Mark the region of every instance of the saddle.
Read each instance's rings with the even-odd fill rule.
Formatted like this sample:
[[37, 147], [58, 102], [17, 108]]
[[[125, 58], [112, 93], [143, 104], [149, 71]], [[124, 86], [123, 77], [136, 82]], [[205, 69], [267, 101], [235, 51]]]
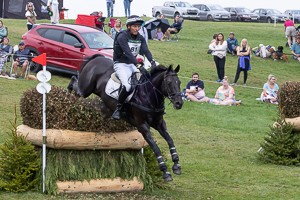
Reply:
[[[121, 82], [118, 77], [116, 73], [114, 73], [116, 72], [112, 73], [110, 78], [106, 85], [105, 90], [106, 94], [111, 97], [117, 100], [118, 100], [119, 93], [119, 89], [121, 85]], [[137, 84], [141, 77], [141, 73], [139, 72], [138, 72], [133, 75], [137, 78], [132, 78], [131, 81], [132, 88], [130, 94], [127, 98], [126, 100], [128, 103], [132, 97], [135, 91]]]

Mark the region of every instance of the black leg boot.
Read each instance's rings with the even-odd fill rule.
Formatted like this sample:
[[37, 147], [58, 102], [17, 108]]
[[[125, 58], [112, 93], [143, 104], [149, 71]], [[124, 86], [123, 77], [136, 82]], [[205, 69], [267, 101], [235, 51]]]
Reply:
[[121, 117], [121, 113], [123, 106], [124, 103], [126, 99], [130, 93], [126, 91], [125, 85], [124, 87], [123, 85], [120, 91], [118, 99], [118, 103], [116, 109], [113, 114], [112, 117], [114, 119], [119, 120]]

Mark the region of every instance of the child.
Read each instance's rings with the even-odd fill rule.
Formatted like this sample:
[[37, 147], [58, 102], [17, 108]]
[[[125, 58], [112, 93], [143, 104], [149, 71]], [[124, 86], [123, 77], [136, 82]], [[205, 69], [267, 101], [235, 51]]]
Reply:
[[160, 27], [157, 28], [156, 36], [157, 40], [161, 41], [163, 37], [163, 33]]

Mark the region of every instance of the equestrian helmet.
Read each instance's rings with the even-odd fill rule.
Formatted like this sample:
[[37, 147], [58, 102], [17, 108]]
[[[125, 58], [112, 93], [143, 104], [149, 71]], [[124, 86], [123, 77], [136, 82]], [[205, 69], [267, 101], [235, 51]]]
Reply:
[[127, 27], [135, 24], [142, 25], [144, 22], [144, 20], [138, 16], [136, 15], [132, 15], [130, 16], [129, 16], [126, 22], [126, 25]]

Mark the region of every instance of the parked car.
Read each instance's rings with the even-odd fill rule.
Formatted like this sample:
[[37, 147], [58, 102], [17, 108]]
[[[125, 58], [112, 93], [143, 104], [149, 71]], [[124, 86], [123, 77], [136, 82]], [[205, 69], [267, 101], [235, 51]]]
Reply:
[[296, 23], [300, 23], [300, 10], [286, 10], [284, 13], [284, 14], [289, 15], [292, 20], [294, 17], [294, 22]]
[[216, 21], [231, 21], [231, 17], [229, 12], [219, 5], [215, 4], [194, 4], [193, 6], [199, 9], [199, 15], [198, 13], [199, 20]]
[[284, 14], [279, 11], [275, 9], [266, 9], [260, 8], [258, 9], [254, 9], [252, 12], [258, 15], [259, 15], [259, 21], [262, 22], [266, 22], [270, 23], [275, 21], [275, 18], [277, 22], [284, 22], [288, 15]]
[[223, 9], [227, 10], [231, 15], [231, 21], [241, 21], [245, 22], [248, 21], [257, 22], [259, 18], [259, 15], [256, 14], [251, 12], [252, 11], [246, 8], [240, 7], [227, 7]]
[[166, 17], [170, 17], [174, 18], [176, 15], [180, 15], [182, 18], [187, 19], [197, 19], [199, 10], [198, 9], [193, 7], [192, 5], [187, 2], [167, 1], [162, 5], [164, 6], [154, 6], [152, 9], [152, 13], [153, 17], [156, 17], [160, 15], [161, 14], [165, 15]]
[[[25, 48], [27, 48], [35, 55], [39, 55], [46, 52], [47, 60], [47, 68], [53, 70], [70, 74], [77, 74], [85, 58], [97, 54], [112, 59], [113, 53], [113, 39], [103, 32], [91, 27], [81, 25], [69, 24], [35, 24], [33, 28], [21, 37], [25, 44]], [[38, 71], [40, 67], [39, 65], [35, 65], [35, 71]]]

